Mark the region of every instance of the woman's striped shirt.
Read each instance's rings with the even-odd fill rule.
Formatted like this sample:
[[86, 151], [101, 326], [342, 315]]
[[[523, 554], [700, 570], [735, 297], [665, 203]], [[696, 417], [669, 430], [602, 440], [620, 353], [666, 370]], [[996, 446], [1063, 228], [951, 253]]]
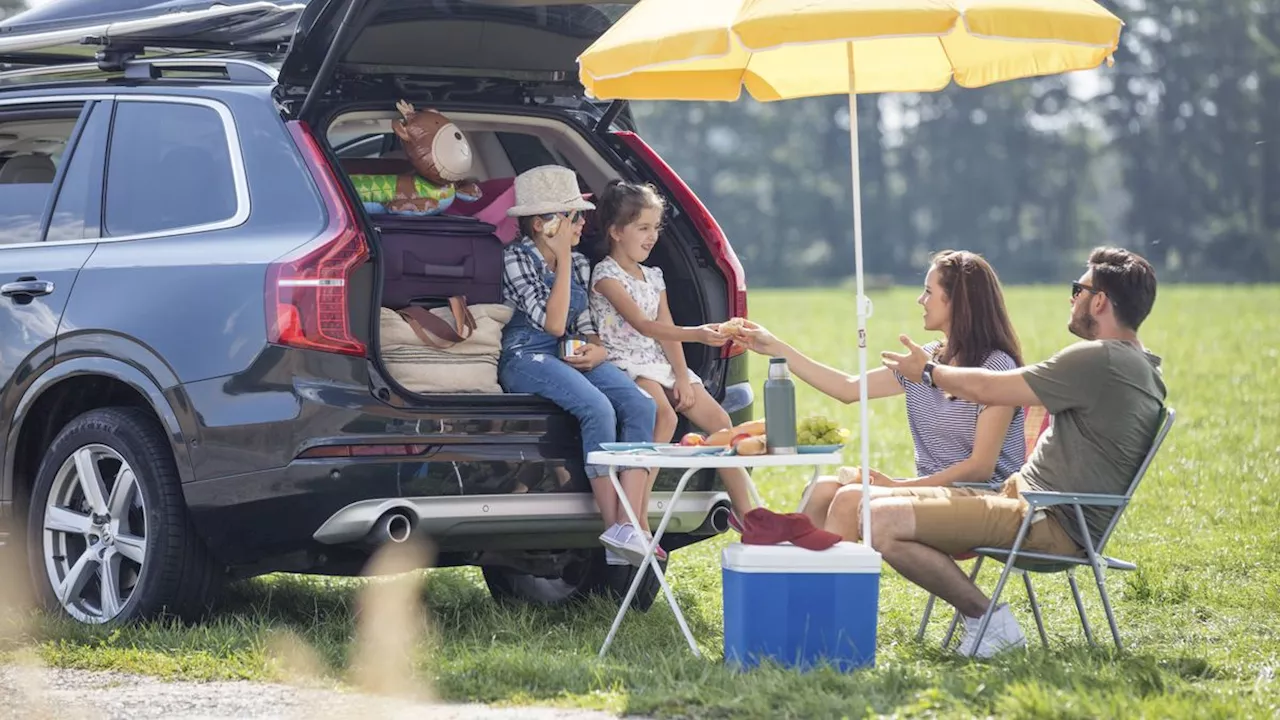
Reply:
[[[973, 452], [978, 416], [986, 406], [960, 399], [949, 399], [941, 390], [909, 381], [895, 371], [896, 378], [905, 391], [909, 427], [914, 443], [916, 470], [918, 476], [932, 475], [969, 458]], [[1000, 483], [1022, 466], [1025, 459], [1024, 434], [1024, 410], [1018, 407], [1008, 429], [991, 480]], [[1013, 358], [1002, 351], [992, 351], [980, 367], [995, 371], [1014, 370], [1017, 366]], [[924, 346], [924, 351], [932, 356], [940, 345], [938, 341]]]

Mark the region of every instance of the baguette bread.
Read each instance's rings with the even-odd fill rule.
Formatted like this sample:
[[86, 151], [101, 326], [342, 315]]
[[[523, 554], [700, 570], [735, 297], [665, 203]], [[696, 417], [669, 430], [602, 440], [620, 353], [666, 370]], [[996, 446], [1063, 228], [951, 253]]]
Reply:
[[753, 456], [765, 454], [767, 446], [765, 435], [760, 435], [740, 440], [734, 449], [738, 455]]
[[764, 419], [744, 422], [735, 427], [721, 429], [707, 436], [704, 444], [710, 446], [724, 447], [729, 445], [735, 437], [742, 435], [761, 436], [765, 434], [765, 424]]
[[726, 428], [717, 431], [707, 436], [704, 444], [708, 446], [726, 447], [737, 433], [731, 428]]

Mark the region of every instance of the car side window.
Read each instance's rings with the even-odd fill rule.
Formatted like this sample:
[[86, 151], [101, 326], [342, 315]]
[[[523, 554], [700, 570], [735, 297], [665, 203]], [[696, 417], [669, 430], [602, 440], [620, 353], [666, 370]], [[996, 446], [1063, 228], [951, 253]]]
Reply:
[[106, 150], [111, 108], [108, 103], [98, 103], [93, 108], [71, 151], [71, 157], [66, 167], [45, 238], [48, 241], [64, 241], [100, 237], [102, 197], [101, 173]]
[[49, 108], [23, 108], [0, 113], [0, 244], [15, 244], [39, 242], [44, 218], [67, 144], [75, 129], [82, 107], [78, 104], [73, 107]]
[[215, 109], [204, 105], [174, 102], [129, 101], [123, 99], [117, 104], [110, 145], [107, 172], [105, 220], [107, 234], [114, 237], [159, 234], [217, 223], [231, 218], [237, 213], [237, 196], [229, 145], [222, 117]]

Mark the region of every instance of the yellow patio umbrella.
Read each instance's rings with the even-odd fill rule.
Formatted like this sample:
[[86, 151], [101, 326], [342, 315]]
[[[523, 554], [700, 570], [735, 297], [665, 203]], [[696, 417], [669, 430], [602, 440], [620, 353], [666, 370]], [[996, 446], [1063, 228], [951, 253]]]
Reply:
[[[1093, 0], [642, 0], [579, 57], [580, 79], [589, 94], [599, 99], [734, 101], [744, 89], [756, 100], [767, 101], [840, 94], [849, 96], [860, 382], [861, 468], [870, 464], [866, 377], [866, 322], [872, 309], [864, 293], [856, 94], [937, 91], [954, 82], [965, 87], [979, 87], [1003, 81], [1094, 68], [1111, 61], [1124, 23]], [[863, 503], [863, 540], [870, 546], [869, 503]], [[869, 491], [869, 474], [862, 472], [864, 495]]]

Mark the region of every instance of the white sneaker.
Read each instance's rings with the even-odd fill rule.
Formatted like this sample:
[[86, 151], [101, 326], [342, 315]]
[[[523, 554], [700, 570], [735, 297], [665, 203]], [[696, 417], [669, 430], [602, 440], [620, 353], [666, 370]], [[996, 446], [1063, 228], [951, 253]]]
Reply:
[[622, 528], [621, 524], [615, 523], [604, 531], [598, 538], [602, 544], [606, 547], [606, 563], [609, 565], [625, 565], [629, 564], [625, 558], [617, 554], [612, 548], [617, 547], [620, 542], [617, 538]]
[[981, 617], [975, 618], [964, 617], [965, 632], [957, 651], [961, 656], [988, 659], [1001, 652], [1026, 646], [1026, 638], [1007, 604], [1001, 604], [994, 611], [976, 652], [972, 652], [974, 644], [981, 621]]
[[607, 532], [600, 537], [601, 542], [621, 556], [626, 559], [627, 563], [637, 567], [641, 565], [644, 559], [646, 546], [643, 534], [638, 531], [632, 524], [627, 523], [617, 526], [616, 532]]

